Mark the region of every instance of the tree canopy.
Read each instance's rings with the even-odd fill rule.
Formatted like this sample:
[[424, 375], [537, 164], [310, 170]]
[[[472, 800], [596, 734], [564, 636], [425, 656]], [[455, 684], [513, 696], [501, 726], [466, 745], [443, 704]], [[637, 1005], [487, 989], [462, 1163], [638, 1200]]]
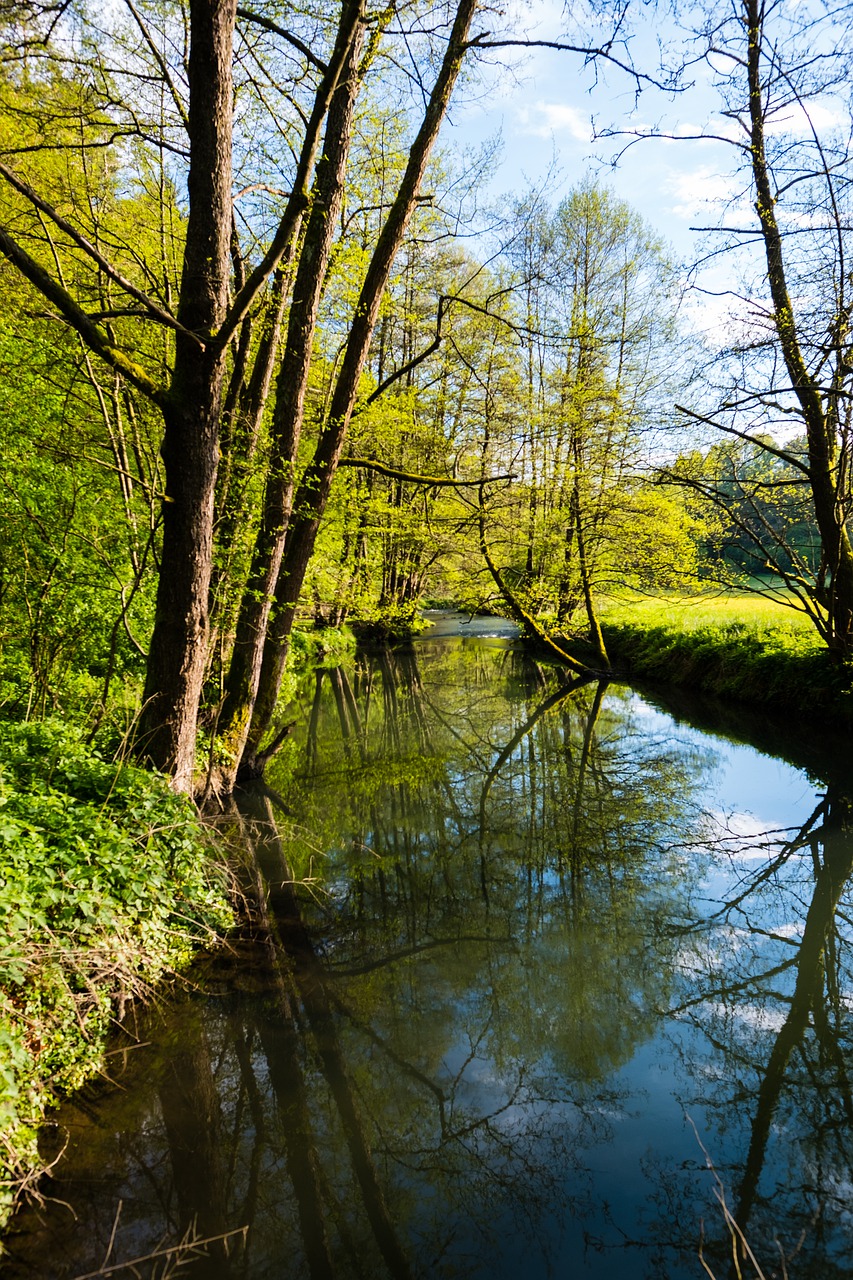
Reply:
[[[723, 229], [726, 252], [759, 249], [743, 278], [750, 309], [721, 353], [691, 333], [680, 306], [686, 278], [654, 230], [604, 183], [585, 175], [556, 203], [534, 190], [516, 191], [479, 223], [478, 182], [493, 162], [490, 148], [462, 165], [438, 138], [454, 93], [466, 93], [479, 64], [531, 39], [478, 0], [374, 6], [362, 0], [248, 8], [229, 0], [4, 6], [0, 12], [2, 151], [0, 361], [4, 374], [0, 496], [6, 533], [0, 565], [4, 697], [15, 715], [72, 704], [96, 725], [123, 706], [139, 754], [191, 790], [200, 742], [225, 786], [261, 770], [281, 741], [275, 715], [293, 627], [301, 618], [406, 629], [425, 598], [509, 610], [571, 665], [564, 638], [586, 633], [597, 670], [609, 666], [598, 606], [609, 591], [772, 576], [784, 600], [808, 614], [830, 650], [843, 660], [853, 647], [853, 555], [850, 550], [848, 190], [843, 137], [817, 128], [810, 105], [842, 84], [850, 32], [838, 16], [744, 4], [690, 15], [689, 54], [708, 63], [756, 211], [752, 226]], [[594, 37], [556, 42], [567, 58], [611, 61], [636, 89], [657, 71], [632, 67], [626, 26], [603, 4]]]

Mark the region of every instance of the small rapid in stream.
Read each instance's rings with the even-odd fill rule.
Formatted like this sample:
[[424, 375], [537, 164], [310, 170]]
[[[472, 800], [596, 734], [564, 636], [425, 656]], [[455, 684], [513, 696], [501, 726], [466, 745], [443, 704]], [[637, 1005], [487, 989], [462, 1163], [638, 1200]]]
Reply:
[[308, 674], [296, 702], [297, 728], [264, 787], [243, 795], [235, 822], [254, 857], [256, 924], [199, 969], [195, 985], [145, 1012], [109, 1058], [106, 1082], [67, 1102], [44, 1136], [45, 1156], [58, 1155], [43, 1207], [19, 1214], [9, 1241], [8, 1276], [163, 1275], [264, 1280], [373, 1277], [681, 1280], [706, 1274], [699, 1251], [718, 1280], [732, 1276], [731, 1245], [721, 1197], [770, 1273], [825, 1280], [853, 1277], [853, 980], [851, 976], [853, 831], [850, 739], [710, 702], [593, 683], [576, 688], [563, 671], [530, 657], [505, 621], [446, 614], [419, 641]]

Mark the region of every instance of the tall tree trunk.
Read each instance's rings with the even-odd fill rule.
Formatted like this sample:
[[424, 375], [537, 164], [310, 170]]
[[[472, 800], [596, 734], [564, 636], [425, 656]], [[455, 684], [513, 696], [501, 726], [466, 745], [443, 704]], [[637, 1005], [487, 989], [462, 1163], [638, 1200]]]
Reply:
[[215, 668], [219, 674], [226, 670], [233, 642], [234, 614], [239, 605], [234, 582], [234, 563], [239, 553], [240, 536], [248, 516], [245, 499], [245, 490], [251, 475], [273, 372], [277, 360], [283, 318], [289, 293], [290, 273], [295, 246], [295, 235], [285, 260], [275, 272], [267, 304], [257, 350], [250, 373], [247, 366], [239, 388], [234, 389], [234, 403], [223, 407], [220, 451], [221, 459], [217, 480], [214, 519], [215, 541], [219, 551], [212, 570], [210, 594], [210, 632], [206, 680]]
[[263, 765], [262, 742], [272, 722], [284, 670], [289, 639], [307, 567], [338, 464], [390, 271], [417, 203], [421, 182], [468, 47], [468, 33], [480, 0], [459, 0], [447, 49], [420, 128], [410, 150], [407, 167], [372, 256], [346, 345], [326, 424], [294, 500], [275, 595], [274, 608], [267, 634], [254, 710], [239, 769], [243, 777], [255, 774]]
[[[216, 502], [217, 531], [224, 546], [229, 546], [236, 532], [237, 518], [233, 509], [240, 506], [240, 493], [230, 505], [233, 485], [244, 480], [253, 458], [279, 348], [281, 330], [288, 294], [292, 257], [288, 258], [275, 272], [266, 304], [258, 347], [249, 373], [247, 364], [237, 386], [233, 387], [233, 404], [226, 404], [223, 413], [223, 427], [221, 449], [223, 462], [218, 479]], [[291, 254], [295, 251], [295, 236], [289, 247]]]
[[260, 671], [264, 641], [284, 547], [294, 488], [294, 470], [301, 432], [317, 318], [342, 200], [355, 108], [360, 83], [358, 71], [365, 29], [356, 18], [361, 12], [361, 0], [353, 0], [342, 12], [339, 39], [350, 43], [341, 78], [330, 105], [323, 152], [317, 168], [311, 211], [297, 268], [284, 355], [277, 379], [273, 424], [272, 454], [267, 478], [262, 515], [249, 574], [240, 608], [219, 730], [231, 755], [239, 761], [249, 728]]
[[[197, 717], [206, 655], [208, 595], [212, 557], [213, 509], [225, 353], [209, 352], [178, 331], [172, 381], [163, 409], [165, 429], [162, 451], [166, 480], [163, 508], [163, 541], [154, 626], [149, 654], [143, 708], [138, 733], [138, 750], [154, 765], [172, 773], [176, 790], [189, 791], [192, 785]], [[232, 96], [232, 38], [237, 0], [190, 0], [191, 41], [188, 66], [191, 157], [188, 179], [189, 204], [178, 318], [185, 330], [206, 338], [222, 323], [227, 305], [231, 219]]]
[[572, 513], [575, 525], [580, 577], [591, 640], [595, 647], [598, 659], [605, 670], [609, 670], [610, 664], [602, 631], [595, 607], [592, 591], [592, 574], [589, 559], [585, 528], [585, 515], [581, 498], [581, 471], [582, 461], [579, 441], [576, 433], [573, 448], [575, 475], [575, 481], [572, 492]]

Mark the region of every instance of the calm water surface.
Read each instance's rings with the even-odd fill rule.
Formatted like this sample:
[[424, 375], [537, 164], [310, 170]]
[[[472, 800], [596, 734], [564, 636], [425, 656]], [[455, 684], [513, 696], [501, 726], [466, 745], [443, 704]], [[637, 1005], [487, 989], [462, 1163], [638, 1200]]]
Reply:
[[139, 1275], [169, 1275], [176, 1241], [248, 1230], [183, 1258], [182, 1274], [209, 1277], [537, 1277], [676, 1280], [704, 1275], [700, 1249], [719, 1280], [732, 1274], [721, 1195], [771, 1274], [782, 1274], [782, 1254], [791, 1277], [853, 1277], [853, 1123], [850, 956], [853, 843], [849, 742], [698, 705], [668, 710], [624, 686], [573, 686], [479, 621], [462, 639], [442, 636], [315, 673], [298, 698], [296, 731], [264, 790], [243, 797], [241, 825], [267, 880], [268, 919], [205, 974], [203, 988], [139, 1027], [141, 1043], [110, 1058], [115, 1083], [65, 1106], [45, 1145], [67, 1148], [50, 1189], [59, 1203], [19, 1218], [9, 1275], [79, 1276], [150, 1254]]

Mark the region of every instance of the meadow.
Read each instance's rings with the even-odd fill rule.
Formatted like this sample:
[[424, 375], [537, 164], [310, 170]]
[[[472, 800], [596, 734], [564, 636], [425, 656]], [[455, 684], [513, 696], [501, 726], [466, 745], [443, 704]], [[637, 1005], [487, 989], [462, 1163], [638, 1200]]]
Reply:
[[750, 703], [771, 705], [834, 721], [853, 722], [853, 667], [832, 658], [807, 616], [771, 598], [751, 592], [717, 591], [692, 594], [677, 593], [657, 595], [623, 594], [601, 605], [602, 628], [613, 668], [628, 677], [692, 687], [714, 695]]
[[654, 595], [640, 592], [626, 592], [602, 602], [601, 617], [607, 623], [655, 626], [665, 625], [688, 631], [704, 628], [746, 627], [758, 631], [771, 629], [813, 637], [814, 649], [820, 649], [821, 642], [810, 620], [802, 610], [785, 603], [782, 594], [777, 592], [773, 597], [750, 590], [714, 589], [700, 592], [671, 592]]

